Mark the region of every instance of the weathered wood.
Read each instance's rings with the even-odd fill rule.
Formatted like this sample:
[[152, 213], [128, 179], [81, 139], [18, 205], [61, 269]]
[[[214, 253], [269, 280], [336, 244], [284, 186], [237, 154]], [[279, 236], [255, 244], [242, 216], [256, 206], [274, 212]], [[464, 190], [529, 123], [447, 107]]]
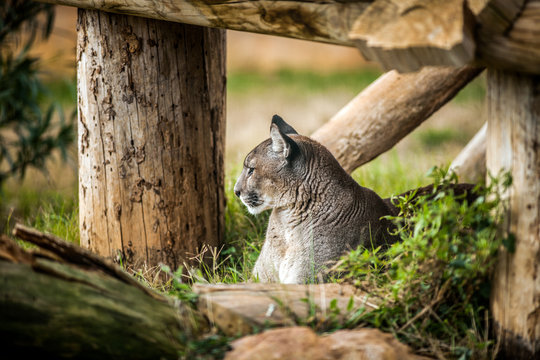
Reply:
[[524, 7], [508, 32], [494, 35], [491, 32], [480, 29], [477, 34], [478, 52], [479, 61], [491, 67], [496, 68], [536, 74], [540, 74], [540, 0], [530, 0], [525, 3]]
[[483, 70], [479, 68], [466, 66], [458, 69], [450, 68], [424, 68], [419, 73], [402, 74], [392, 71], [383, 75], [363, 91], [341, 110], [327, 123], [315, 132], [312, 137], [320, 142], [330, 150], [346, 171], [351, 172], [363, 164], [373, 159], [391, 148], [449, 100], [462, 88]]
[[132, 0], [120, 2], [112, 0], [99, 1], [89, 0], [40, 0], [43, 2], [111, 12], [203, 26], [275, 35], [343, 45], [354, 46], [353, 42], [347, 37], [355, 19], [367, 6], [372, 0], [348, 1], [301, 1], [274, 1], [270, 0], [240, 1], [233, 0], [215, 1], [193, 0], [195, 1], [179, 0], [162, 1]]
[[[316, 312], [310, 316], [316, 316], [320, 323], [331, 320], [345, 320], [347, 313], [347, 307], [351, 298], [354, 304], [353, 311], [357, 311], [362, 305], [366, 312], [376, 308], [380, 300], [373, 298], [361, 293], [352, 286], [336, 284], [299, 285], [289, 284], [255, 284], [221, 285], [213, 285], [195, 284], [193, 290], [199, 295], [197, 307], [208, 319], [225, 333], [232, 336], [251, 334], [256, 330], [267, 327], [284, 326], [293, 326], [299, 321], [305, 321], [310, 315], [310, 310], [312, 305], [316, 307]], [[336, 302], [336, 306], [340, 311], [340, 315], [332, 314], [330, 304], [334, 298]], [[311, 305], [305, 301], [311, 301]]]
[[[3, 354], [16, 354], [20, 357], [53, 358], [108, 359], [129, 358], [136, 359], [177, 358], [179, 351], [185, 350], [186, 340], [193, 338], [203, 329], [204, 322], [186, 306], [156, 293], [152, 296], [133, 284], [110, 274], [109, 267], [91, 266], [70, 263], [61, 258], [69, 246], [59, 246], [56, 240], [52, 247], [52, 253], [60, 258], [41, 253], [37, 254], [24, 251], [6, 236], [0, 236], [0, 334]], [[86, 259], [88, 253], [75, 246], [70, 250], [71, 256], [75, 254], [87, 264], [94, 262], [94, 257]]]
[[476, 18], [479, 26], [483, 32], [494, 34], [502, 34], [510, 28], [518, 15], [521, 11], [526, 0], [467, 0], [467, 4]]
[[151, 296], [162, 299], [162, 297], [137, 281], [131, 276], [110, 261], [103, 258], [72, 243], [67, 242], [55, 236], [37, 231], [37, 230], [24, 226], [20, 224], [16, 224], [13, 231], [14, 236], [38, 246], [40, 249], [45, 250], [66, 262], [73, 264], [86, 269], [99, 270], [104, 272], [109, 275], [137, 288]]
[[80, 9], [78, 23], [78, 36], [79, 186], [81, 245], [96, 253], [135, 269], [164, 263], [175, 269], [200, 251], [203, 246], [219, 246], [223, 233], [224, 185], [223, 153], [224, 149], [225, 49], [225, 33], [221, 30]]
[[514, 359], [531, 359], [540, 357], [540, 165], [540, 77], [489, 69], [488, 74], [488, 94], [487, 169], [491, 174], [498, 174], [500, 170], [509, 171], [514, 179], [508, 194], [509, 204], [506, 222], [502, 231], [516, 241], [511, 249], [501, 248], [495, 273], [491, 304], [494, 319], [501, 336], [501, 358]]
[[473, 16], [463, 0], [432, 1], [428, 0], [377, 0], [358, 17], [349, 35], [350, 38], [356, 40], [358, 48], [367, 59], [376, 61], [387, 70], [396, 69], [401, 72], [417, 71], [426, 64], [449, 66], [461, 66], [473, 61], [475, 53], [475, 46], [473, 36], [474, 21]]
[[[445, 1], [415, 0], [402, 1], [396, 0], [376, 0], [360, 15], [354, 24], [349, 37], [357, 41], [357, 45], [365, 58], [379, 62], [386, 70], [395, 69], [402, 72], [416, 71], [425, 65], [460, 66], [475, 62], [475, 42], [480, 41], [479, 58], [488, 60], [490, 65], [500, 66], [494, 61], [491, 52], [498, 53], [498, 49], [490, 44], [491, 39], [509, 38], [505, 34], [512, 26], [523, 7], [525, 0], [457, 0]], [[516, 57], [514, 51], [511, 58], [506, 52], [507, 60], [503, 59], [501, 66], [512, 59], [519, 68], [522, 62], [540, 63], [534, 57], [534, 51], [527, 53], [520, 40], [511, 36], [507, 46], [522, 48], [520, 56]], [[540, 28], [535, 21], [535, 13], [526, 13], [521, 16], [526, 18], [525, 23], [540, 32]], [[540, 48], [536, 37], [530, 45]]]
[[459, 177], [460, 181], [475, 183], [482, 181], [486, 178], [486, 142], [487, 124], [486, 122], [465, 147], [452, 162], [449, 169], [455, 172]]
[[[387, 68], [414, 69], [423, 66], [452, 64], [458, 66], [479, 61], [493, 66], [540, 74], [539, 38], [540, 24], [538, 20], [538, 0], [529, 0], [523, 9], [525, 0], [461, 0], [443, 1], [413, 0], [404, 1], [390, 0], [322, 1], [301, 0], [289, 1], [234, 1], [172, 0], [164, 2], [141, 0], [128, 0], [120, 2], [112, 0], [97, 1], [91, 0], [39, 0], [45, 2], [191, 24], [290, 37], [349, 46], [359, 46], [365, 54], [390, 52], [391, 56], [381, 55], [381, 64]], [[354, 23], [364, 28], [371, 23], [370, 31], [360, 33], [374, 41], [378, 38], [392, 37], [396, 42], [385, 43], [391, 47], [386, 50], [376, 43], [372, 49], [363, 42], [350, 38], [360, 36], [352, 32]], [[389, 18], [395, 22], [385, 23], [380, 19], [366, 15], [365, 10], [372, 5], [376, 9], [382, 5], [389, 4], [383, 14], [395, 14]], [[476, 24], [474, 38], [470, 37], [471, 19]], [[423, 43], [406, 43], [415, 39], [424, 39]], [[476, 57], [470, 58], [473, 49], [476, 42]], [[511, 30], [518, 15], [517, 30]], [[378, 31], [381, 29], [392, 29], [395, 33]], [[438, 18], [447, 15], [447, 22]], [[405, 9], [397, 13], [395, 9]]]

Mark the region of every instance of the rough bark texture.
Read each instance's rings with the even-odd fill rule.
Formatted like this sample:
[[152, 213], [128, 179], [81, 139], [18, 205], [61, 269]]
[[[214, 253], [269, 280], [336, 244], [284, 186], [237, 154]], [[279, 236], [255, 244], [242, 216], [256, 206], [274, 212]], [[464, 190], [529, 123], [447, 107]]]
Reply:
[[[133, 278], [126, 282], [127, 274], [118, 277], [122, 270], [101, 260], [96, 263], [96, 258], [76, 246], [55, 239], [51, 246], [46, 246], [47, 252], [34, 253], [22, 249], [6, 236], [0, 235], [0, 336], [2, 340], [4, 354], [25, 358], [117, 359], [121, 358], [140, 359], [177, 359], [180, 351], [185, 350], [185, 340], [196, 337], [204, 328], [204, 321], [187, 306], [156, 293], [140, 284], [135, 285]], [[42, 245], [48, 241], [48, 236], [30, 231], [30, 239], [41, 238], [35, 242]]]
[[462, 0], [448, 0], [441, 2], [421, 0], [376, 0], [357, 19], [349, 36], [357, 41], [358, 48], [367, 59], [376, 61], [388, 70], [395, 69], [401, 72], [417, 71], [428, 61], [432, 64], [451, 66], [461, 66], [474, 60], [475, 46], [473, 35], [474, 22], [473, 15]]
[[337, 159], [346, 171], [350, 172], [388, 150], [418, 126], [443, 105], [453, 98], [455, 94], [483, 70], [479, 68], [467, 66], [460, 68], [424, 68], [419, 73], [402, 74], [392, 71], [385, 74], [363, 91], [333, 117], [330, 121], [315, 132], [312, 137], [327, 147]]
[[[73, 6], [197, 25], [283, 36], [350, 46], [358, 46], [364, 54], [378, 61], [387, 69], [413, 70], [421, 66], [462, 65], [480, 62], [486, 63], [493, 67], [540, 73], [538, 3], [540, 0], [529, 0], [524, 8], [525, 0], [449, 0], [445, 1], [415, 0], [403, 1], [393, 0], [321, 1], [306, 0], [286, 1], [257, 0], [253, 1], [226, 0], [222, 1], [186, 0], [153, 1], [141, 0], [39, 0], [48, 3]], [[373, 25], [358, 32], [353, 30], [355, 24], [362, 27], [365, 22]], [[358, 37], [377, 41], [371, 45], [364, 41], [358, 41]]]
[[510, 172], [513, 178], [513, 183], [508, 193], [509, 207], [506, 223], [503, 230], [515, 238], [514, 252], [506, 248], [501, 249], [496, 270], [491, 304], [494, 319], [502, 337], [501, 349], [501, 358], [516, 359], [540, 358], [540, 185], [540, 76], [532, 77], [521, 74], [490, 70], [488, 74], [488, 122], [487, 145], [487, 167], [489, 172], [496, 174], [502, 169]]
[[486, 176], [486, 145], [487, 123], [482, 126], [482, 127], [452, 162], [449, 169], [454, 171], [459, 177], [460, 181], [473, 183], [477, 183], [484, 180]]
[[111, 0], [98, 1], [90, 0], [41, 0], [49, 3], [98, 10], [203, 26], [212, 27], [282, 36], [349, 46], [354, 46], [354, 42], [350, 40], [348, 35], [353, 23], [369, 4], [371, 0], [351, 1], [330, 1], [260, 0], [239, 1], [235, 0], [212, 1], [200, 0], [180, 0], [158, 1], [136, 0], [119, 1]]
[[79, 9], [78, 34], [79, 183], [81, 245], [96, 253], [135, 268], [164, 263], [175, 269], [201, 250], [204, 245], [219, 246], [222, 237], [224, 200], [223, 179], [225, 73], [225, 32], [221, 30]]

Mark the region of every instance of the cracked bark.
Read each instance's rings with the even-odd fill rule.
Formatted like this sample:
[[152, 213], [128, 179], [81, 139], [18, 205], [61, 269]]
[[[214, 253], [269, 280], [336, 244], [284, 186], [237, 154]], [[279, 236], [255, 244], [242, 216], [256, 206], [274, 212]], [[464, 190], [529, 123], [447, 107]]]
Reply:
[[79, 9], [77, 58], [78, 64], [79, 149], [79, 188], [81, 245], [98, 254], [136, 269], [164, 263], [175, 269], [200, 251], [203, 246], [219, 246], [222, 237], [224, 200], [223, 187], [223, 168], [225, 88], [225, 32], [221, 30]]
[[499, 359], [540, 359], [540, 184], [540, 76], [531, 76], [524, 74], [489, 69], [487, 75], [487, 98], [488, 118], [486, 155], [488, 172], [495, 175], [502, 171], [509, 171], [513, 179], [512, 184], [507, 193], [508, 201], [506, 221], [501, 230], [512, 239], [509, 243], [514, 242], [513, 246], [501, 247], [494, 276], [491, 301], [491, 306], [496, 329], [501, 338], [501, 349]]

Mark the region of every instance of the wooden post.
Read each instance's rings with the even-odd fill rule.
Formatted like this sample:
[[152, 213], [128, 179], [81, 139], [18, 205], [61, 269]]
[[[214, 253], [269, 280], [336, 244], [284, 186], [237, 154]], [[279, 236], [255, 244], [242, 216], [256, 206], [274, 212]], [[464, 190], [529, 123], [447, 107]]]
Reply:
[[495, 274], [491, 305], [497, 330], [502, 337], [500, 358], [515, 359], [532, 359], [540, 357], [540, 77], [489, 69], [488, 74], [488, 121], [487, 144], [487, 168], [490, 173], [497, 174], [501, 168], [511, 172], [513, 179], [513, 183], [508, 193], [509, 201], [509, 208], [504, 230], [515, 237], [515, 250], [501, 249]]
[[225, 32], [221, 30], [79, 9], [77, 58], [78, 62], [79, 188], [81, 245], [105, 257], [114, 259], [136, 269], [164, 263], [175, 269], [201, 250], [203, 245], [218, 246], [222, 238], [224, 200], [223, 175], [225, 84]]

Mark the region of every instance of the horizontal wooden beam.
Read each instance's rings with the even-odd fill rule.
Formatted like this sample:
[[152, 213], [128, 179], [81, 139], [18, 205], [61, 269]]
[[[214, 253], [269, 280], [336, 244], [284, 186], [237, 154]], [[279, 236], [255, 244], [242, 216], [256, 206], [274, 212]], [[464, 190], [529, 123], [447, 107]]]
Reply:
[[474, 18], [463, 0], [430, 1], [424, 0], [377, 0], [364, 11], [357, 19], [350, 34], [350, 38], [356, 40], [358, 48], [367, 59], [378, 61], [386, 70], [395, 69], [401, 72], [417, 71], [428, 62], [435, 65], [458, 66], [472, 62], [475, 55], [475, 45], [473, 36]]
[[302, 39], [348, 46], [355, 46], [348, 36], [354, 22], [373, 0], [349, 1], [272, 1], [265, 0], [249, 1], [226, 0], [222, 1], [178, 0], [157, 1], [147, 0], [38, 0], [48, 3], [117, 13], [210, 27], [222, 28]]
[[396, 69], [402, 72], [415, 71], [424, 66], [462, 66], [466, 64], [487, 65], [491, 67], [540, 74], [540, 0], [452, 0], [442, 1], [420, 0], [340, 0], [336, 1], [310, 0], [274, 1], [264, 0], [248, 1], [226, 0], [221, 1], [183, 0], [153, 1], [149, 0], [37, 0], [44, 2], [197, 25], [281, 36], [346, 46], [357, 47], [368, 59], [376, 61], [386, 70]]

